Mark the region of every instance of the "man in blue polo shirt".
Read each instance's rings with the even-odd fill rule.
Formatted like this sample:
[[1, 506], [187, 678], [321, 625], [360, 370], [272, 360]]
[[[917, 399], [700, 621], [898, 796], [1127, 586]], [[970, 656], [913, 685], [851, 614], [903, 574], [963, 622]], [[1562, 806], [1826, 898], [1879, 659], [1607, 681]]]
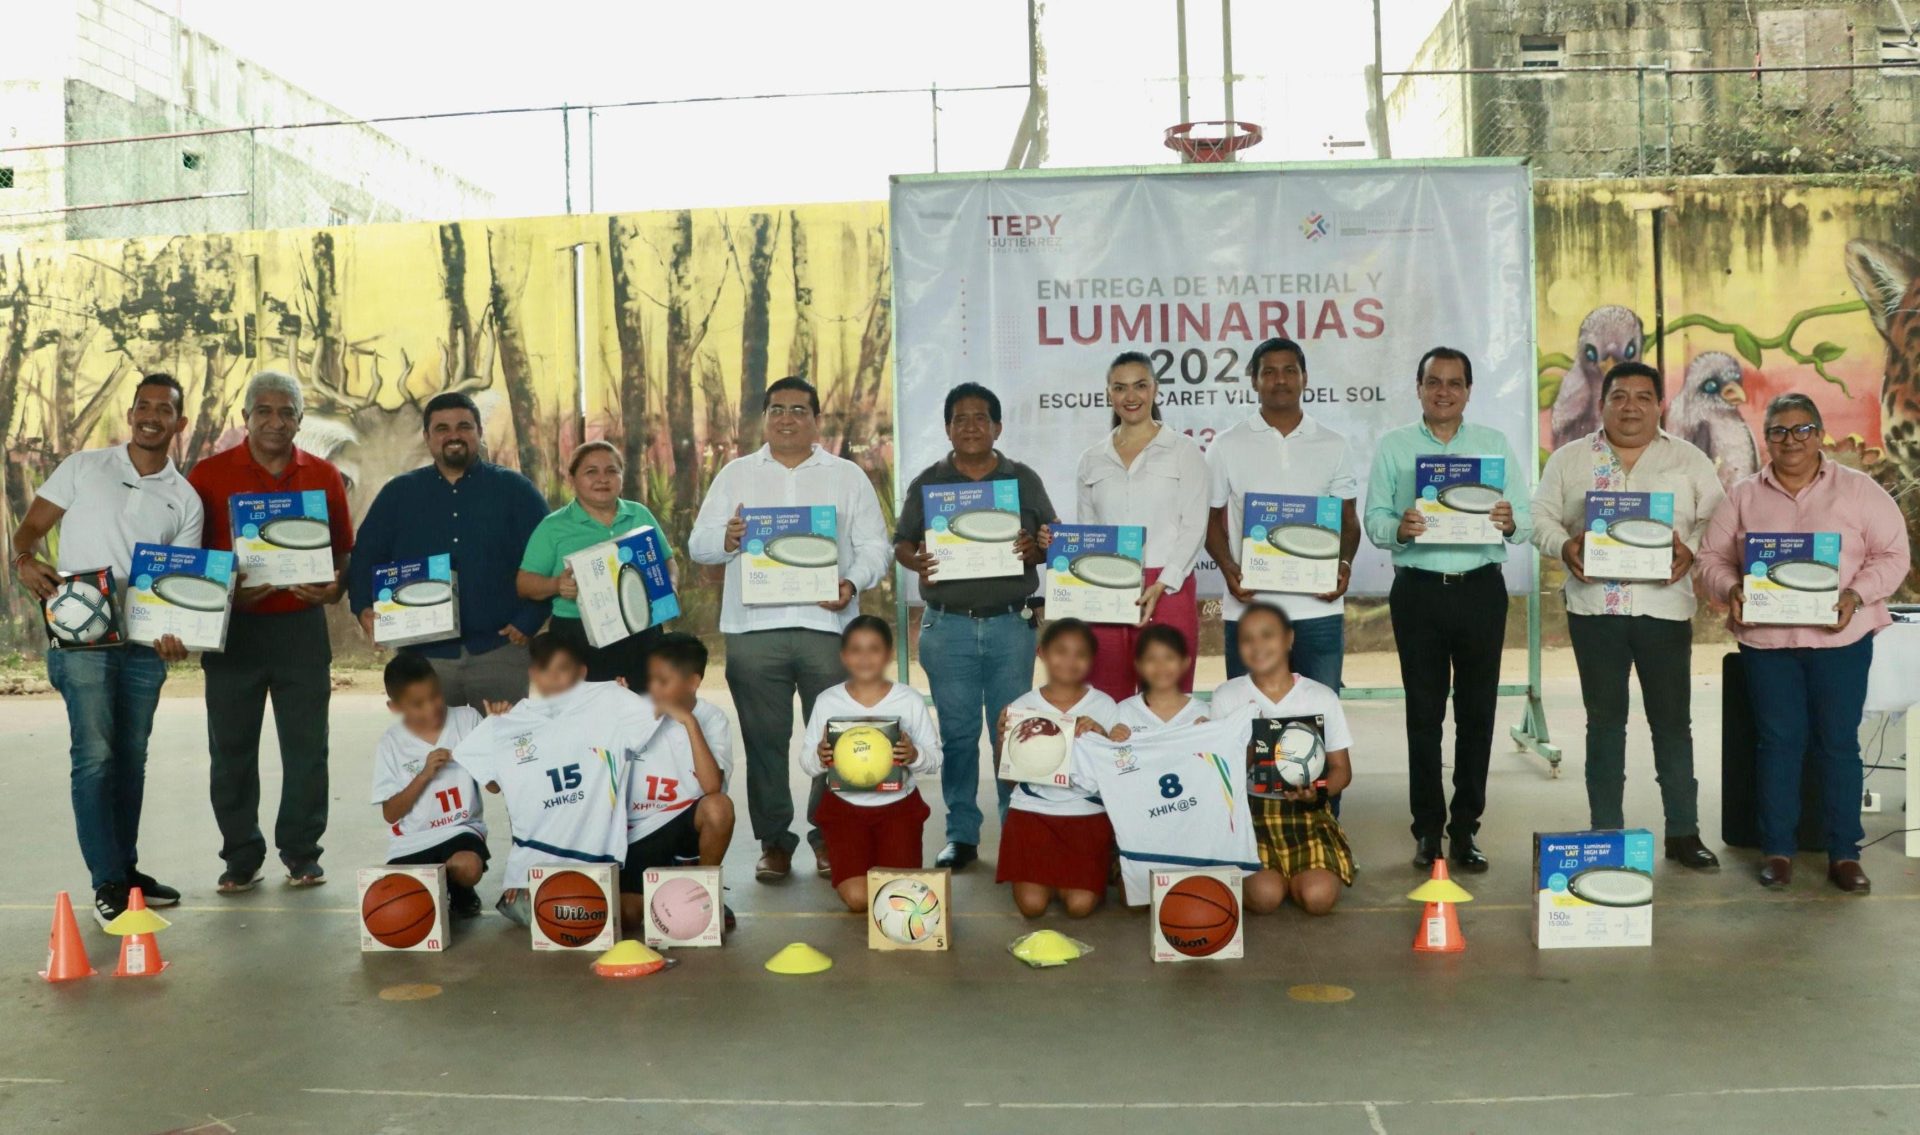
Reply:
[[[1531, 538], [1530, 493], [1523, 467], [1501, 431], [1463, 420], [1473, 384], [1471, 360], [1461, 351], [1438, 346], [1422, 357], [1415, 372], [1422, 419], [1384, 434], [1377, 445], [1368, 486], [1364, 525], [1369, 541], [1390, 553], [1396, 575], [1388, 598], [1404, 690], [1415, 867], [1426, 870], [1439, 855], [1443, 829], [1450, 838], [1449, 855], [1458, 870], [1482, 872], [1489, 864], [1474, 840], [1484, 808], [1508, 602], [1502, 569], [1509, 545], [1526, 545]], [[1493, 544], [1416, 543], [1426, 524], [1416, 505], [1416, 458], [1437, 455], [1503, 458], [1508, 475], [1489, 517], [1506, 542]], [[1454, 792], [1450, 809], [1443, 780], [1442, 739], [1450, 686], [1455, 716]]]
[[478, 706], [489, 700], [519, 701], [528, 693], [526, 642], [548, 618], [548, 603], [521, 599], [516, 590], [517, 569], [531, 533], [548, 511], [546, 500], [524, 475], [481, 459], [482, 430], [478, 408], [466, 393], [448, 392], [433, 397], [424, 408], [425, 441], [433, 464], [392, 478], [380, 491], [361, 524], [348, 572], [351, 607], [370, 637], [374, 624], [372, 573], [374, 566], [402, 559], [448, 553], [456, 576], [461, 637], [403, 648], [428, 657], [439, 676], [448, 704]]

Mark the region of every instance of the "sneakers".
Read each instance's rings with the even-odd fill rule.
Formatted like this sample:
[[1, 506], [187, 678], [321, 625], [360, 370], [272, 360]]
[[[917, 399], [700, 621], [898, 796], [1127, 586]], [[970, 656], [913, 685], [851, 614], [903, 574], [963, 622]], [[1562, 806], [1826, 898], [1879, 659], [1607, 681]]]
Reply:
[[325, 872], [316, 860], [288, 864], [288, 886], [299, 888], [317, 886], [325, 883]]
[[129, 876], [129, 887], [139, 887], [142, 891], [144, 900], [149, 907], [169, 907], [178, 905], [182, 896], [178, 890], [162, 883], [150, 876], [134, 870]]
[[451, 913], [456, 917], [471, 918], [479, 916], [484, 910], [482, 900], [474, 888], [455, 885], [449, 885], [449, 905]]
[[217, 884], [217, 894], [224, 896], [236, 895], [253, 890], [259, 878], [258, 868], [240, 869], [229, 868], [220, 875]]
[[94, 916], [97, 923], [104, 929], [116, 918], [126, 910], [129, 900], [130, 891], [127, 884], [110, 882], [95, 889]]

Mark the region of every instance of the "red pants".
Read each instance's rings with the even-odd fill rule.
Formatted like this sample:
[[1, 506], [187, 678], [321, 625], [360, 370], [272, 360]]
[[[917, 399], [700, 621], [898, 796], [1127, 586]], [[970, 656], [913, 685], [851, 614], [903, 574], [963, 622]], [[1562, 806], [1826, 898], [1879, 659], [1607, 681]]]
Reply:
[[922, 865], [922, 832], [931, 810], [920, 792], [914, 791], [904, 799], [877, 806], [852, 805], [830, 790], [823, 793], [814, 819], [822, 832], [831, 867], [831, 883], [836, 886], [850, 878], [863, 877], [872, 868], [920, 869]]
[[[1134, 663], [1134, 651], [1139, 629], [1136, 625], [1094, 624], [1092, 628], [1098, 645], [1089, 679], [1091, 686], [1120, 702], [1140, 691]], [[1198, 616], [1195, 581], [1191, 574], [1180, 592], [1161, 595], [1149, 624], [1168, 625], [1178, 630], [1187, 638], [1188, 662], [1181, 681], [1182, 692], [1192, 693], [1197, 648]], [[1150, 585], [1158, 579], [1161, 569], [1150, 569], [1145, 572], [1145, 582]]]

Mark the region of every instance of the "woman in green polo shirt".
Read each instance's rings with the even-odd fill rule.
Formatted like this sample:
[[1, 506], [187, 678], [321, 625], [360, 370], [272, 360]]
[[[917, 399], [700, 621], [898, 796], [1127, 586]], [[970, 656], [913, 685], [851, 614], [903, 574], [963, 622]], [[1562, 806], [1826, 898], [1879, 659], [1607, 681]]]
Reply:
[[544, 518], [532, 532], [517, 575], [517, 593], [530, 600], [552, 600], [550, 631], [586, 648], [590, 681], [625, 680], [637, 693], [646, 689], [648, 656], [662, 629], [656, 625], [601, 649], [588, 646], [576, 603], [577, 585], [564, 560], [567, 556], [645, 526], [659, 526], [647, 506], [619, 497], [624, 477], [624, 461], [618, 449], [607, 441], [591, 441], [578, 446], [570, 457], [568, 479], [574, 491], [574, 501]]

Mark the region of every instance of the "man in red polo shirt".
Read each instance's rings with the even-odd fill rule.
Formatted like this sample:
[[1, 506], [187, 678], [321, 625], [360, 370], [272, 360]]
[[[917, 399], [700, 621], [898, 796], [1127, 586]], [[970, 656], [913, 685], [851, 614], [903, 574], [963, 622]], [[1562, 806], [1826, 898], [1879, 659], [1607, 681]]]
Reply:
[[293, 445], [305, 410], [299, 381], [283, 373], [265, 370], [252, 378], [245, 396], [245, 442], [197, 462], [188, 476], [207, 513], [202, 544], [209, 548], [232, 548], [231, 496], [242, 493], [324, 491], [332, 537], [335, 581], [289, 587], [249, 586], [241, 575], [224, 652], [203, 654], [211, 771], [211, 801], [223, 840], [219, 894], [235, 894], [252, 889], [265, 859], [266, 844], [259, 827], [259, 745], [267, 697], [272, 696], [284, 778], [273, 839], [293, 886], [311, 886], [325, 881], [319, 862], [328, 809], [328, 719], [331, 651], [324, 608], [342, 598], [341, 574], [353, 544], [353, 530], [343, 477], [331, 463]]

